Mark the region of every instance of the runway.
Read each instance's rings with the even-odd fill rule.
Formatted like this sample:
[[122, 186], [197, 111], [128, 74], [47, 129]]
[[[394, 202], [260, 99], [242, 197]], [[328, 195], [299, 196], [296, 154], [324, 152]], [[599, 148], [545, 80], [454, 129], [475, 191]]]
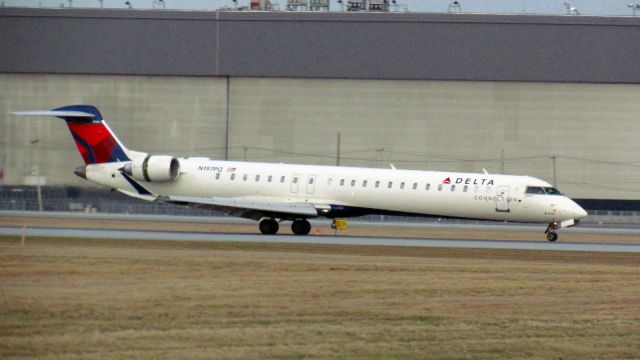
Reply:
[[507, 250], [560, 251], [599, 252], [640, 253], [640, 244], [582, 243], [571, 243], [539, 241], [481, 240], [445, 239], [413, 239], [394, 237], [372, 237], [316, 235], [301, 236], [291, 235], [266, 235], [242, 233], [217, 233], [166, 231], [114, 230], [90, 229], [48, 228], [28, 228], [24, 230], [19, 227], [0, 227], [0, 235], [7, 236], [20, 236], [24, 233], [28, 237], [36, 236], [41, 237], [59, 237], [80, 238], [148, 240], [221, 242], [248, 242], [271, 243], [304, 244], [409, 247], [436, 248], [500, 249]]

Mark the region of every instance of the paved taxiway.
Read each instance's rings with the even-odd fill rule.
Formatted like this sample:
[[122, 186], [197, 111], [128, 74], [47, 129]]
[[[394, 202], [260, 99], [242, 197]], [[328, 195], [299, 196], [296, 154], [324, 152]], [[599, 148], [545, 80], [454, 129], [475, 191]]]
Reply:
[[538, 241], [480, 240], [442, 239], [415, 239], [384, 237], [328, 236], [316, 236], [276, 235], [266, 236], [258, 234], [218, 233], [155, 231], [82, 229], [56, 228], [31, 228], [23, 229], [19, 227], [0, 227], [0, 235], [7, 235], [20, 236], [24, 233], [27, 237], [38, 236], [108, 239], [163, 240], [178, 241], [254, 242], [271, 243], [342, 245], [383, 246], [450, 248], [527, 250], [548, 251], [616, 252], [633, 253], [640, 253], [640, 245], [636, 244], [572, 243]]
[[[186, 216], [164, 215], [67, 212], [10, 211], [0, 211], [0, 228], [5, 226], [12, 227], [18, 224], [28, 224], [26, 226], [41, 227], [85, 228], [118, 229], [118, 227], [108, 227], [102, 228], [91, 225], [97, 221], [119, 221], [148, 223], [161, 223], [165, 225], [169, 223], [201, 224], [248, 225], [255, 229], [257, 223], [253, 220], [224, 216], [215, 217], [207, 216]], [[511, 231], [543, 233], [544, 225], [538, 224], [500, 223], [489, 221], [393, 221], [370, 221], [358, 219], [349, 219], [349, 225], [356, 227], [396, 229], [438, 229], [475, 230], [505, 232]], [[640, 244], [640, 225], [636, 223], [592, 224], [585, 223], [581, 225], [561, 230], [561, 234], [571, 233], [576, 234], [625, 235], [637, 237], [638, 241], [631, 242]], [[331, 220], [325, 219], [310, 219], [312, 226], [329, 226]], [[43, 221], [36, 220], [37, 225], [24, 223], [25, 218], [43, 219]], [[54, 220], [56, 225], [47, 225], [47, 220]], [[71, 226], [63, 225], [70, 221], [76, 223]], [[236, 233], [236, 231], [213, 231], [227, 233]], [[157, 228], [151, 229], [142, 228], [139, 230], [161, 230]], [[197, 227], [189, 232], [198, 232]], [[165, 230], [172, 231], [168, 228], [162, 228]], [[540, 239], [545, 238], [540, 234]]]

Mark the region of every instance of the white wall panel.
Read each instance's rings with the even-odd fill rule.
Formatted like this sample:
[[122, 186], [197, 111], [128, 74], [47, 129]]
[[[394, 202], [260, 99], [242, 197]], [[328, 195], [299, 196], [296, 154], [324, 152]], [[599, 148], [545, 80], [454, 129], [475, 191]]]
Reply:
[[[245, 146], [248, 160], [335, 164], [336, 132], [342, 132], [342, 164], [362, 166], [388, 166], [389, 162], [403, 168], [461, 171], [480, 171], [484, 168], [491, 172], [499, 172], [502, 167], [502, 150], [505, 158], [504, 167], [506, 173], [527, 174], [553, 181], [552, 156], [556, 156], [556, 175], [558, 186], [573, 197], [640, 198], [640, 146], [639, 142], [640, 126], [640, 86], [634, 85], [482, 82], [273, 79], [233, 78], [231, 84], [231, 156], [238, 159], [243, 158]], [[260, 148], [274, 149], [274, 153]]]
[[[0, 74], [0, 148], [5, 158], [5, 184], [20, 184], [36, 162], [50, 185], [86, 185], [86, 181], [78, 178], [73, 174], [74, 168], [83, 163], [64, 121], [54, 118], [11, 116], [9, 112], [27, 110], [45, 110], [71, 104], [90, 104], [96, 106], [123, 143], [129, 148], [156, 153], [187, 155], [198, 154], [219, 157], [224, 155], [224, 137], [226, 102], [226, 80], [222, 78], [125, 76], [38, 75]], [[33, 139], [40, 139], [36, 145], [29, 145]]]

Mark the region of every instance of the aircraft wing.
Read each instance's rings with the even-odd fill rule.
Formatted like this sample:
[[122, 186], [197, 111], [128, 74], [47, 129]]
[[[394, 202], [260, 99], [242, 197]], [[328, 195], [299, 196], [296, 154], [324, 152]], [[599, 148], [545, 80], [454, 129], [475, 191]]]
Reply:
[[196, 206], [221, 211], [233, 215], [251, 219], [258, 220], [265, 216], [285, 218], [296, 217], [314, 217], [318, 216], [318, 212], [313, 204], [302, 202], [275, 202], [235, 198], [213, 197], [209, 198], [174, 196], [161, 197], [160, 200], [171, 203]]

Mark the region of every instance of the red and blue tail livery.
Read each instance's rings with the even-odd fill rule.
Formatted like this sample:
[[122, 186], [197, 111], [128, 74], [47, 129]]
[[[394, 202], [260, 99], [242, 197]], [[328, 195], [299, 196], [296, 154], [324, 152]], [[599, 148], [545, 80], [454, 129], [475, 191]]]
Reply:
[[65, 120], [77, 147], [83, 158], [86, 164], [129, 161], [129, 157], [125, 153], [124, 149], [106, 123], [96, 107], [88, 105], [72, 105], [55, 109], [52, 111], [68, 112], [78, 112], [92, 115], [92, 117], [78, 116], [71, 114], [62, 114], [57, 116]]
[[96, 107], [89, 105], [71, 105], [54, 109], [50, 111], [41, 111], [23, 112], [13, 113], [19, 115], [36, 115], [55, 116], [65, 120], [77, 147], [86, 164], [117, 162], [129, 161], [131, 160], [127, 154], [127, 150], [116, 137], [109, 127]]

